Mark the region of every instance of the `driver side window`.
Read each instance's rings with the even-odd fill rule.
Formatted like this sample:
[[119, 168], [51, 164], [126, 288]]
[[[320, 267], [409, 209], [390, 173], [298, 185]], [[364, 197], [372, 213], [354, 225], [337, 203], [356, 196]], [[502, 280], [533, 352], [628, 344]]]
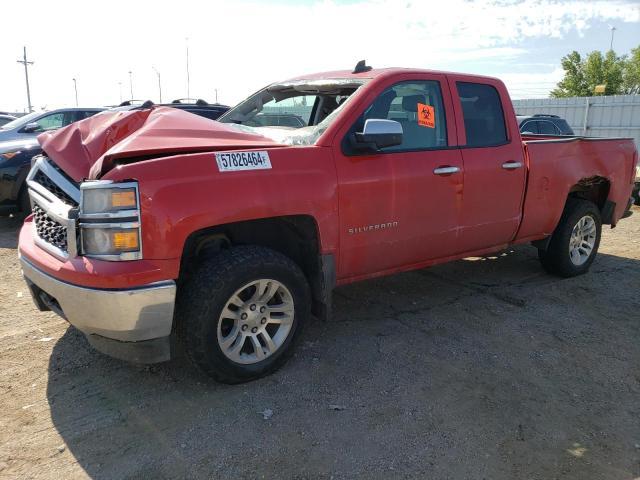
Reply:
[[380, 152], [392, 152], [422, 150], [442, 148], [447, 146], [446, 120], [439, 81], [408, 81], [398, 83], [384, 91], [365, 111], [354, 126], [356, 132], [362, 131], [365, 121], [369, 119], [385, 119], [397, 121], [402, 127], [403, 135], [401, 144], [383, 148]]

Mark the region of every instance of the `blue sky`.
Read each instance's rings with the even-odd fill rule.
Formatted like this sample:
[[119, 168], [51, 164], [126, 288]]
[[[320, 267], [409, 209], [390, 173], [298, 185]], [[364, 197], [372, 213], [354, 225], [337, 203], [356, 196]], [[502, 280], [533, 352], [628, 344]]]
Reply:
[[[163, 101], [187, 96], [186, 67], [186, 46], [190, 53], [190, 96], [214, 101], [216, 89], [221, 102], [234, 104], [268, 83], [310, 72], [351, 68], [362, 57], [375, 67], [402, 66], [450, 70], [491, 75], [503, 78], [514, 98], [544, 97], [562, 77], [560, 58], [574, 49], [584, 54], [595, 49], [608, 50], [611, 24], [616, 27], [614, 50], [623, 54], [640, 44], [640, 0], [496, 0], [478, 1], [456, 0], [302, 0], [183, 0], [179, 2], [111, 0], [97, 8], [95, 3], [78, 0], [59, 2], [33, 0], [29, 2], [6, 2], [3, 7], [3, 40], [0, 44], [0, 70], [2, 74], [0, 110], [24, 110], [26, 99], [22, 66], [16, 63], [24, 44], [35, 63], [30, 69], [33, 104], [39, 109], [75, 104], [72, 78], [77, 78], [79, 103], [86, 106], [114, 104], [133, 93], [134, 98], [158, 100], [156, 69], [162, 74]], [[20, 19], [29, 18], [28, 29]]]

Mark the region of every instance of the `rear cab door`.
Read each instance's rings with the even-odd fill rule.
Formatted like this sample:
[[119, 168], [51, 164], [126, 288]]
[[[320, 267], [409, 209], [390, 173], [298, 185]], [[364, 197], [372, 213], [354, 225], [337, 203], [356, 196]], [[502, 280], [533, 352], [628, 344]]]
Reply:
[[457, 243], [457, 253], [470, 252], [507, 244], [513, 240], [521, 222], [526, 178], [526, 168], [523, 148], [513, 106], [503, 83], [496, 79], [450, 74], [448, 78], [456, 116], [457, 138], [464, 164], [464, 188], [459, 237]]

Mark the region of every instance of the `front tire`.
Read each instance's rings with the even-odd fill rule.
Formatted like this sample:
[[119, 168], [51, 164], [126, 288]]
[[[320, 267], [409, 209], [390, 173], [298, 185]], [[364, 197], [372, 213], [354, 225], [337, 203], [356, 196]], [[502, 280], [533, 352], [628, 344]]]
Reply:
[[309, 289], [305, 276], [297, 265], [287, 257], [270, 249], [254, 246], [241, 246], [221, 251], [198, 266], [188, 281], [181, 286], [176, 307], [176, 320], [190, 360], [207, 374], [219, 382], [233, 384], [253, 380], [272, 373], [282, 365], [292, 352], [292, 348], [309, 313], [310, 307]]
[[595, 259], [600, 242], [602, 224], [600, 212], [597, 206], [590, 201], [573, 198], [569, 198], [559, 223], [556, 228], [546, 251], [539, 250], [539, 259], [547, 272], [564, 277], [572, 277], [586, 273]]

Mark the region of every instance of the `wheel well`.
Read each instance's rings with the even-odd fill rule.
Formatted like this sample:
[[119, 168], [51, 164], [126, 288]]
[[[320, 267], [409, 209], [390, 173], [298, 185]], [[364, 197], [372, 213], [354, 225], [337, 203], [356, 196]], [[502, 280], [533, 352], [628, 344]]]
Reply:
[[[611, 224], [611, 219], [615, 205], [607, 200], [610, 188], [610, 183], [607, 178], [599, 176], [584, 178], [571, 187], [564, 207], [566, 210], [567, 201], [572, 198], [587, 200], [595, 204], [600, 211], [603, 224]], [[550, 235], [545, 238], [531, 243], [540, 250], [546, 251], [553, 235]]]
[[223, 250], [238, 245], [256, 245], [270, 248], [287, 256], [299, 266], [307, 278], [310, 285], [314, 301], [314, 311], [325, 311], [316, 304], [326, 304], [330, 310], [330, 291], [333, 287], [327, 273], [335, 275], [335, 271], [330, 271], [333, 266], [332, 262], [327, 263], [327, 259], [320, 255], [320, 245], [317, 224], [313, 217], [305, 215], [294, 215], [252, 220], [225, 224], [202, 229], [192, 233], [185, 243], [181, 261], [180, 282], [188, 277], [198, 262]]
[[577, 198], [587, 200], [597, 205], [602, 213], [605, 209], [610, 188], [610, 183], [607, 178], [599, 176], [592, 176], [594, 177], [584, 178], [570, 188], [569, 197]]

